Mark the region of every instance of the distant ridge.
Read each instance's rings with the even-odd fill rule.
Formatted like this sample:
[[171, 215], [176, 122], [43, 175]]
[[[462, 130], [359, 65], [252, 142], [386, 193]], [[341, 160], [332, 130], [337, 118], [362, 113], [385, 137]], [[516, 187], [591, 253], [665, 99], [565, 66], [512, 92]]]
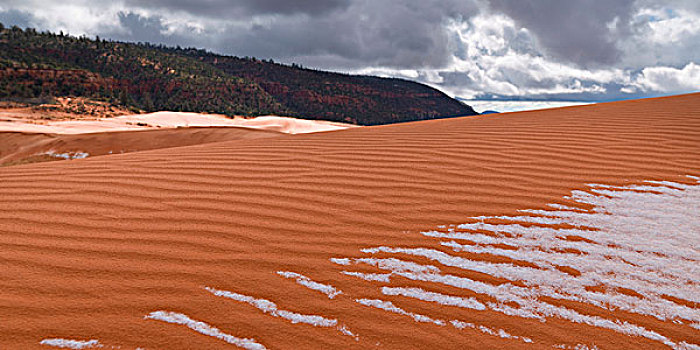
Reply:
[[75, 96], [86, 97], [149, 112], [163, 110], [219, 113], [229, 115], [261, 115], [276, 114], [311, 119], [320, 119], [366, 125], [372, 125], [477, 114], [472, 108], [431, 87], [415, 82], [400, 79], [359, 76], [305, 69], [295, 64], [288, 66], [265, 60], [218, 55], [204, 50], [175, 48], [145, 43], [127, 43], [41, 32], [32, 29], [6, 28], [0, 23], [0, 100], [33, 101], [37, 103], [61, 96]]

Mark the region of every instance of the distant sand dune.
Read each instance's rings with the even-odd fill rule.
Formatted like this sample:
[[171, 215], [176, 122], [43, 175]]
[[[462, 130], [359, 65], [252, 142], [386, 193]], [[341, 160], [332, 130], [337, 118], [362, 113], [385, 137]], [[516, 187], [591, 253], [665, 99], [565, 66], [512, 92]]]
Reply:
[[697, 349], [699, 342], [700, 224], [695, 213], [700, 172], [700, 93], [681, 96], [556, 109], [349, 129], [336, 132], [254, 138], [0, 168], [0, 349], [46, 349], [40, 341], [79, 345], [85, 342], [128, 349], [224, 349], [237, 348], [300, 349], [490, 349]]
[[61, 134], [75, 134], [146, 130], [157, 128], [199, 127], [240, 127], [273, 131], [292, 134], [321, 132], [325, 131], [340, 130], [357, 126], [349, 124], [319, 120], [307, 120], [295, 118], [275, 116], [264, 116], [252, 118], [230, 118], [222, 115], [182, 112], [163, 112], [129, 115], [110, 118], [98, 118], [93, 120], [43, 121], [17, 119], [0, 121], [0, 131]]
[[347, 124], [317, 120], [307, 120], [274, 116], [265, 116], [253, 118], [230, 118], [220, 115], [178, 112], [157, 112], [148, 114], [127, 115], [119, 117], [90, 120], [42, 121], [17, 119], [10, 121], [0, 121], [0, 166], [40, 162], [53, 160], [74, 159], [117, 153], [128, 153], [145, 150], [184, 146], [242, 139], [267, 138], [284, 134], [300, 134], [340, 130], [358, 126]]
[[75, 158], [113, 154], [129, 153], [138, 151], [185, 146], [224, 141], [276, 137], [283, 134], [272, 131], [238, 127], [190, 127], [173, 129], [155, 129], [140, 131], [126, 131], [74, 134], [53, 134], [18, 132], [0, 132], [0, 165], [6, 164]]

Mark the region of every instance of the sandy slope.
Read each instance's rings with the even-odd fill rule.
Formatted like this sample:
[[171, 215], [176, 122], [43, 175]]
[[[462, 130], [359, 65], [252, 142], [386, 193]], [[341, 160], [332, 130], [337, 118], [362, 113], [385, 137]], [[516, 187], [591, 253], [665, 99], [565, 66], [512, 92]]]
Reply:
[[[698, 202], [690, 175], [700, 176], [700, 93], [683, 96], [548, 110], [422, 122], [256, 140], [243, 140], [0, 169], [0, 348], [21, 349], [103, 344], [107, 348], [185, 349], [414, 348], [542, 348], [665, 349], [700, 344], [697, 295], [688, 294], [700, 288], [697, 266], [700, 229], [690, 212]], [[532, 211], [527, 218], [474, 218], [478, 216], [524, 216], [518, 209], [555, 210], [547, 202], [579, 208], [558, 207], [566, 220], [545, 220]], [[598, 196], [585, 184], [630, 185], [647, 180], [674, 181], [645, 188], [612, 188]], [[623, 220], [588, 222], [598, 207], [615, 212], [637, 211]], [[662, 241], [649, 231], [679, 228], [678, 234]], [[602, 285], [588, 285], [592, 295], [576, 287], [597, 279]], [[553, 295], [545, 287], [560, 283], [562, 295]], [[648, 220], [645, 229], [624, 231]], [[565, 216], [587, 215], [579, 223]], [[478, 222], [506, 225], [497, 229]], [[602, 305], [591, 302], [601, 296]], [[586, 190], [566, 199], [576, 190]]]
[[166, 112], [129, 115], [110, 118], [98, 118], [94, 120], [71, 120], [49, 121], [24, 120], [10, 117], [0, 120], [0, 131], [63, 134], [76, 134], [118, 131], [152, 130], [157, 128], [198, 127], [242, 127], [287, 133], [291, 134], [321, 132], [325, 131], [340, 130], [357, 126], [349, 124], [317, 120], [306, 120], [288, 117], [272, 116], [265, 116], [253, 118], [230, 118], [220, 115], [180, 112]]
[[116, 131], [97, 133], [69, 134], [55, 134], [20, 132], [0, 132], [0, 165], [51, 160], [60, 160], [68, 157], [72, 158], [127, 153], [146, 150], [194, 145], [215, 142], [245, 139], [267, 138], [281, 136], [280, 132], [238, 127], [189, 127], [170, 129], [155, 129], [139, 131]]

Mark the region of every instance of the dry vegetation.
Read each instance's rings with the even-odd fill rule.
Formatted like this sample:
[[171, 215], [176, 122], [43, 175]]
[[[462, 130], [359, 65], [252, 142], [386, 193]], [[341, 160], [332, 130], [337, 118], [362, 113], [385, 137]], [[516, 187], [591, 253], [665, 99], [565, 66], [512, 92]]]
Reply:
[[45, 98], [38, 102], [32, 101], [23, 102], [7, 101], [0, 102], [0, 116], [5, 117], [0, 119], [11, 120], [19, 119], [26, 120], [79, 120], [103, 118], [107, 118], [130, 114], [138, 111], [108, 102], [81, 97], [58, 97], [54, 98]]

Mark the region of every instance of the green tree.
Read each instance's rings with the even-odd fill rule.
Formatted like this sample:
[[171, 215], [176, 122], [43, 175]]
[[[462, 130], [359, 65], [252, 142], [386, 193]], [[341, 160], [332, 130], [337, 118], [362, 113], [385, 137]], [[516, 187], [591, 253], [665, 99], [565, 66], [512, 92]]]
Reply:
[[143, 101], [142, 106], [143, 104], [143, 109], [149, 112], [155, 111], [153, 101], [149, 93], [147, 92], [145, 92], [142, 99]]
[[123, 88], [120, 93], [120, 97], [119, 101], [121, 105], [125, 106], [129, 106], [130, 104], [130, 97], [128, 91], [128, 89], [124, 88]]

